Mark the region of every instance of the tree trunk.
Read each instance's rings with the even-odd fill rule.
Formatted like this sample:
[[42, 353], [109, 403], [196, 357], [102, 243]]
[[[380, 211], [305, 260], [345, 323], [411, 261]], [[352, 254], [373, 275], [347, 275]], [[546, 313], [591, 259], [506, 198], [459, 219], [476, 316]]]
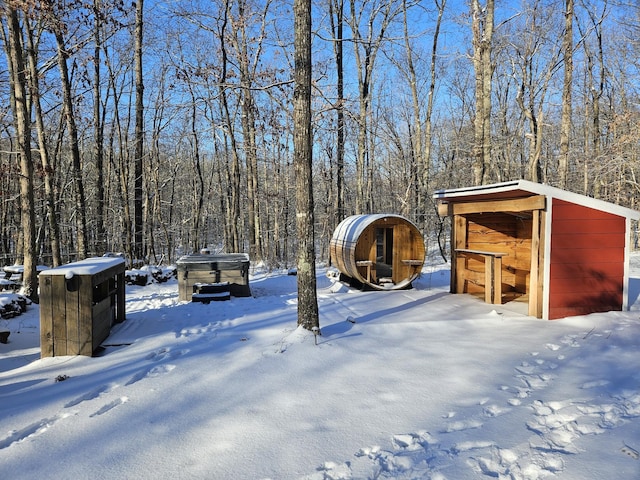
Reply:
[[143, 9], [144, 0], [138, 0], [136, 4], [135, 37], [135, 88], [136, 92], [135, 105], [135, 130], [134, 179], [134, 258], [140, 260], [144, 258], [143, 231], [143, 158], [144, 136], [144, 108], [143, 103], [144, 87], [142, 61], [143, 23]]
[[249, 42], [255, 40], [249, 38], [246, 29], [246, 21], [245, 14], [246, 0], [241, 0], [238, 4], [240, 21], [237, 30], [237, 49], [239, 57], [239, 64], [241, 89], [240, 93], [242, 114], [241, 121], [243, 133], [243, 145], [246, 161], [249, 242], [251, 260], [261, 261], [263, 256], [262, 237], [260, 223], [259, 184], [258, 173], [256, 135], [255, 106], [251, 88], [253, 81], [248, 49]]
[[226, 208], [226, 246], [233, 252], [241, 252], [240, 232], [238, 223], [240, 219], [240, 192], [241, 176], [238, 149], [229, 107], [226, 85], [227, 78], [228, 58], [226, 44], [226, 32], [229, 21], [229, 12], [230, 4], [228, 0], [225, 3], [224, 15], [219, 35], [221, 52], [221, 75], [219, 89], [221, 104], [222, 114], [227, 127], [224, 133], [225, 156], [231, 155], [231, 168], [226, 168], [227, 183]]
[[[583, 192], [586, 196], [591, 194], [599, 198], [600, 179], [593, 175], [592, 168], [601, 161], [602, 154], [600, 116], [600, 103], [604, 92], [605, 80], [607, 73], [604, 61], [602, 22], [606, 15], [604, 10], [599, 16], [597, 12], [587, 11], [596, 41], [597, 53], [592, 52], [589, 46], [589, 42], [582, 42], [586, 59], [586, 78], [588, 97], [592, 102], [587, 102], [587, 117], [584, 122], [588, 125], [586, 136], [591, 135], [591, 143], [586, 139], [586, 157], [592, 159], [592, 163], [585, 159]], [[581, 30], [581, 36], [586, 36], [587, 32]], [[594, 73], [597, 67], [598, 73]]]
[[191, 236], [193, 252], [198, 252], [202, 247], [206, 247], [206, 241], [201, 241], [201, 227], [202, 213], [204, 202], [204, 180], [200, 156], [200, 144], [199, 135], [197, 129], [197, 99], [190, 84], [189, 89], [192, 101], [191, 110], [191, 121], [192, 149], [193, 165], [195, 177], [194, 180], [194, 205], [195, 209], [192, 214], [193, 219], [192, 224], [192, 234]]
[[56, 208], [54, 179], [55, 171], [50, 161], [45, 129], [40, 99], [39, 78], [37, 64], [37, 52], [35, 46], [35, 42], [33, 29], [27, 23], [27, 37], [30, 83], [32, 104], [34, 108], [40, 159], [42, 166], [44, 181], [45, 200], [52, 257], [52, 263], [54, 267], [62, 264], [60, 245], [60, 231], [58, 223], [58, 209]]
[[23, 268], [24, 266], [22, 293], [31, 298], [34, 302], [38, 302], [38, 295], [36, 265], [37, 264], [34, 192], [33, 182], [34, 170], [31, 153], [31, 127], [27, 91], [27, 82], [25, 74], [25, 65], [23, 53], [22, 31], [17, 11], [7, 6], [2, 13], [7, 15], [8, 31], [7, 58], [10, 71], [10, 81], [15, 108], [14, 109], [20, 167], [20, 200], [21, 222], [23, 237]]
[[107, 236], [105, 228], [105, 203], [104, 158], [104, 123], [101, 117], [101, 73], [100, 64], [102, 44], [101, 35], [101, 23], [102, 0], [94, 0], [94, 56], [93, 60], [94, 72], [93, 96], [94, 106], [93, 111], [94, 133], [95, 139], [94, 150], [96, 174], [96, 231], [95, 254], [103, 254], [107, 249]]
[[74, 178], [75, 196], [77, 239], [77, 255], [78, 259], [83, 259], [87, 257], [86, 218], [86, 206], [81, 158], [78, 141], [78, 135], [73, 105], [70, 80], [67, 64], [68, 51], [66, 51], [65, 42], [61, 31], [57, 30], [55, 34], [57, 44], [58, 62], [63, 93], [64, 114], [67, 125], [71, 151]]
[[[356, 10], [356, 0], [350, 0], [350, 25], [354, 39], [354, 54], [358, 78], [359, 109], [357, 119], [356, 185], [356, 191], [355, 214], [368, 213], [372, 208], [372, 187], [370, 162], [372, 153], [369, 149], [368, 139], [370, 135], [369, 130], [368, 119], [370, 112], [371, 93], [373, 74], [377, 55], [385, 38], [387, 28], [391, 22], [400, 11], [394, 9], [394, 2], [389, 2], [379, 7], [373, 8], [369, 11], [369, 17], [366, 21], [367, 27], [366, 37], [361, 34], [360, 22], [368, 4], [364, 3], [361, 10]], [[377, 26], [378, 31], [374, 31]]]
[[473, 61], [475, 73], [475, 88], [476, 108], [474, 124], [474, 179], [476, 185], [488, 183], [491, 164], [491, 101], [493, 68], [492, 59], [492, 43], [494, 24], [494, 0], [487, 0], [485, 6], [481, 6], [479, 0], [472, 0], [471, 5], [473, 44]]
[[311, 71], [312, 67], [311, 48], [311, 0], [294, 0], [294, 47], [295, 51], [294, 92], [294, 167], [295, 171], [298, 245], [297, 263], [298, 271], [297, 281], [298, 289], [298, 324], [309, 330], [319, 329], [319, 317], [317, 301], [315, 269], [313, 184], [312, 173], [311, 89]]
[[330, 0], [330, 16], [334, 41], [334, 49], [337, 81], [336, 126], [336, 173], [335, 177], [336, 185], [336, 190], [334, 198], [333, 214], [334, 216], [333, 221], [330, 226], [332, 230], [346, 217], [344, 190], [344, 181], [345, 127], [344, 104], [345, 103], [344, 92], [343, 38], [344, 12], [344, 0]]
[[565, 28], [562, 47], [564, 63], [564, 75], [562, 97], [562, 112], [560, 138], [559, 167], [560, 187], [566, 189], [568, 185], [569, 153], [569, 147], [571, 127], [572, 103], [573, 54], [573, 26], [574, 0], [565, 0]]

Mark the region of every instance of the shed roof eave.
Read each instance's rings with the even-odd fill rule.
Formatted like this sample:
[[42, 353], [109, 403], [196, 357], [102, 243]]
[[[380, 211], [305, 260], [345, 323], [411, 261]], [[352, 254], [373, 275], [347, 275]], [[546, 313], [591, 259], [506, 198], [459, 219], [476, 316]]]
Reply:
[[547, 185], [524, 180], [511, 181], [487, 185], [476, 186], [452, 189], [445, 189], [434, 192], [433, 198], [439, 200], [452, 201], [463, 198], [476, 197], [481, 200], [483, 196], [488, 196], [508, 192], [522, 191], [534, 194], [544, 195], [550, 198], [555, 198], [584, 206], [598, 210], [612, 213], [619, 216], [636, 220], [640, 220], [640, 212], [632, 209], [608, 202]]

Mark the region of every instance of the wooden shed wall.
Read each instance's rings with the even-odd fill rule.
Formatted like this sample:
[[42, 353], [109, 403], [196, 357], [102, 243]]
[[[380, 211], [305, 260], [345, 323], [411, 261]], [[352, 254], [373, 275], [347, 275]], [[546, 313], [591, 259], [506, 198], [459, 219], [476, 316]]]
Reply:
[[624, 217], [557, 199], [553, 199], [552, 229], [549, 271], [549, 320], [568, 316], [622, 309], [623, 303], [626, 221]]
[[[531, 244], [532, 222], [531, 218], [504, 213], [484, 213], [467, 215], [467, 237], [466, 248], [475, 250], [507, 254], [502, 259], [502, 278], [503, 290], [507, 292], [528, 293], [529, 279], [531, 264]], [[468, 268], [477, 271], [484, 271], [484, 264], [478, 260], [468, 259]], [[479, 293], [484, 291], [484, 286], [469, 284], [467, 291], [471, 293]]]

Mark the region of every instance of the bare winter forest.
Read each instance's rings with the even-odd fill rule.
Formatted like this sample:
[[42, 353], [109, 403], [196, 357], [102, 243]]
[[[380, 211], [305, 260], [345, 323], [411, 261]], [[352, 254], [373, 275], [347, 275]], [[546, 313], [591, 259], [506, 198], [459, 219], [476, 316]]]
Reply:
[[[207, 245], [212, 251], [249, 252], [252, 259], [274, 267], [294, 264], [297, 244], [293, 147], [294, 2], [278, 0], [137, 0], [3, 0], [0, 5], [2, 55], [0, 59], [0, 265], [20, 262], [33, 244], [38, 264], [52, 265], [106, 252], [124, 252], [130, 262], [167, 263]], [[354, 213], [385, 212], [400, 213], [415, 222], [432, 243], [442, 226], [431, 197], [435, 190], [526, 178], [636, 208], [640, 170], [640, 6], [632, 0], [315, 0], [312, 5], [312, 110], [315, 237], [317, 259], [327, 259], [330, 235], [341, 218]]]

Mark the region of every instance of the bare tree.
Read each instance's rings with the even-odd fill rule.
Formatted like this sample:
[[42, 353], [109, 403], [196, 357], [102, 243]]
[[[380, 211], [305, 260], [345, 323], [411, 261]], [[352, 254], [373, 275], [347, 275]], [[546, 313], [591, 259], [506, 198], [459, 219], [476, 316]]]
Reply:
[[536, 182], [546, 181], [542, 155], [545, 138], [545, 117], [548, 107], [547, 102], [552, 80], [561, 65], [561, 47], [552, 27], [553, 10], [540, 1], [534, 1], [522, 17], [525, 23], [517, 25], [512, 46], [511, 60], [515, 74], [520, 84], [515, 100], [526, 119], [526, 130], [524, 134], [527, 141], [528, 152], [526, 153], [527, 163], [526, 177], [530, 180]]
[[[254, 95], [252, 88], [255, 82], [256, 70], [261, 59], [267, 19], [271, 1], [267, 0], [262, 11], [258, 17], [261, 23], [260, 30], [256, 36], [251, 38], [248, 31], [249, 6], [246, 0], [238, 0], [238, 18], [236, 19], [234, 40], [236, 49], [240, 80], [240, 101], [242, 112], [241, 121], [243, 136], [243, 147], [246, 160], [248, 223], [249, 231], [250, 253], [253, 260], [262, 260], [263, 256], [261, 225], [261, 214], [258, 169], [258, 160], [256, 138], [256, 107]], [[250, 56], [249, 45], [254, 45], [254, 50]]]
[[377, 56], [386, 38], [387, 31], [391, 23], [403, 9], [393, 1], [371, 0], [365, 0], [359, 5], [356, 0], [350, 0], [350, 14], [348, 22], [353, 35], [354, 54], [356, 66], [358, 83], [357, 143], [356, 164], [356, 193], [355, 210], [356, 214], [369, 212], [372, 208], [372, 187], [369, 168], [371, 163], [369, 116], [371, 112], [371, 97]]
[[29, 76], [30, 94], [35, 118], [40, 160], [44, 179], [45, 201], [49, 231], [53, 267], [58, 266], [62, 263], [60, 247], [60, 231], [58, 221], [58, 212], [55, 199], [54, 169], [50, 157], [46, 131], [41, 104], [40, 87], [40, 77], [38, 69], [38, 54], [36, 46], [34, 27], [30, 22], [26, 22], [26, 30]]
[[411, 121], [413, 125], [410, 135], [412, 142], [413, 151], [412, 156], [416, 165], [416, 215], [421, 226], [425, 229], [429, 200], [431, 195], [430, 188], [430, 177], [431, 171], [430, 167], [432, 134], [432, 119], [437, 73], [436, 67], [439, 35], [447, 0], [433, 0], [437, 13], [431, 47], [429, 69], [429, 84], [427, 94], [427, 103], [425, 113], [421, 100], [419, 88], [419, 77], [417, 73], [414, 59], [415, 54], [411, 41], [411, 36], [409, 30], [409, 5], [407, 0], [403, 0], [403, 16], [406, 65], [398, 65], [406, 77], [410, 87], [413, 117]]
[[[593, 171], [594, 161], [600, 162], [602, 153], [601, 130], [601, 102], [605, 91], [606, 71], [603, 40], [604, 42], [603, 23], [608, 14], [609, 4], [605, 1], [600, 12], [596, 11], [590, 4], [584, 4], [589, 20], [589, 25], [577, 24], [581, 37], [586, 37], [582, 44], [586, 59], [586, 85], [585, 94], [587, 101], [586, 109], [587, 115], [586, 123], [589, 127], [585, 136], [585, 150], [589, 153], [588, 157], [594, 160], [584, 162], [583, 177], [583, 193], [587, 194], [591, 193], [597, 196], [600, 182], [600, 174]], [[586, 38], [590, 32], [594, 36], [595, 46]]]
[[241, 178], [239, 154], [232, 118], [229, 105], [228, 91], [225, 85], [227, 80], [229, 60], [226, 40], [231, 6], [229, 0], [225, 0], [222, 15], [222, 20], [220, 21], [218, 37], [220, 42], [221, 60], [221, 69], [219, 87], [219, 92], [221, 103], [221, 115], [225, 124], [224, 141], [224, 156], [231, 156], [231, 165], [226, 170], [227, 191], [225, 196], [226, 216], [226, 246], [234, 252], [240, 251], [241, 247], [240, 233], [238, 223], [240, 216], [240, 192]]
[[97, 175], [96, 182], [96, 245], [97, 253], [105, 252], [107, 248], [107, 237], [104, 220], [105, 212], [104, 142], [104, 122], [102, 117], [101, 98], [101, 51], [103, 47], [102, 42], [102, 22], [103, 13], [102, 0], [94, 0], [93, 6], [94, 22], [94, 50], [93, 65], [94, 69], [93, 82], [93, 97], [94, 147], [94, 157]]
[[18, 153], [20, 164], [20, 201], [21, 223], [23, 238], [23, 265], [24, 269], [22, 291], [36, 302], [38, 298], [36, 265], [37, 261], [34, 195], [34, 169], [31, 152], [31, 133], [30, 110], [27, 93], [28, 89], [23, 51], [23, 35], [18, 12], [11, 4], [6, 4], [1, 8], [0, 13], [6, 21], [8, 32], [6, 36], [5, 46], [10, 75], [11, 94], [13, 101]]
[[66, 47], [62, 29], [62, 25], [54, 25], [54, 34], [56, 39], [58, 59], [58, 64], [63, 94], [63, 105], [64, 115], [67, 125], [71, 153], [74, 178], [74, 190], [75, 198], [77, 238], [77, 250], [78, 258], [83, 260], [87, 255], [86, 212], [86, 200], [84, 188], [84, 180], [82, 170], [82, 165], [77, 126], [73, 103], [73, 99], [71, 87], [71, 80], [68, 69], [67, 61], [69, 53]]
[[560, 138], [559, 167], [560, 187], [566, 189], [568, 182], [569, 158], [569, 146], [571, 130], [572, 100], [573, 58], [573, 30], [574, 0], [565, 0], [565, 26], [564, 30], [562, 50], [564, 69], [564, 73], [562, 99], [562, 112]]
[[491, 163], [491, 105], [492, 81], [494, 66], [492, 57], [495, 7], [494, 0], [486, 0], [485, 5], [481, 5], [480, 0], [471, 0], [472, 31], [473, 37], [473, 62], [475, 73], [475, 87], [476, 109], [474, 123], [474, 178], [475, 184], [484, 184], [488, 182]]
[[136, 4], [135, 31], [134, 64], [135, 76], [135, 128], [134, 141], [135, 145], [134, 164], [134, 259], [142, 259], [144, 255], [143, 236], [144, 231], [143, 220], [143, 163], [144, 141], [144, 92], [143, 57], [144, 0], [137, 0]]
[[294, 78], [295, 82], [294, 95], [294, 165], [296, 177], [296, 210], [298, 241], [297, 266], [298, 270], [297, 282], [298, 288], [298, 324], [309, 330], [319, 329], [319, 316], [317, 303], [314, 234], [314, 217], [312, 163], [311, 95], [311, 74], [312, 68], [311, 45], [311, 0], [294, 0], [294, 39], [295, 59]]
[[345, 103], [344, 80], [344, 56], [343, 52], [344, 40], [343, 36], [344, 24], [344, 0], [329, 0], [331, 26], [334, 42], [334, 48], [337, 82], [337, 96], [335, 108], [336, 112], [336, 171], [335, 175], [336, 189], [334, 197], [333, 212], [335, 216], [330, 226], [333, 230], [345, 216], [344, 158], [345, 152]]

